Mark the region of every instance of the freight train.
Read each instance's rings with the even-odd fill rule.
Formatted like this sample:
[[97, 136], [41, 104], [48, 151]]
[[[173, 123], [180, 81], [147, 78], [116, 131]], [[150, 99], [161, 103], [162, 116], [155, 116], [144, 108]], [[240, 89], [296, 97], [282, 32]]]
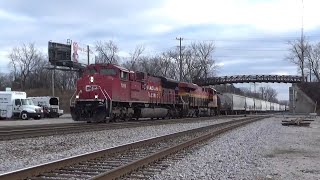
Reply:
[[179, 82], [165, 77], [155, 76], [142, 72], [134, 72], [122, 67], [112, 64], [93, 64], [87, 66], [77, 82], [76, 90], [70, 101], [70, 108], [72, 117], [74, 121], [103, 122], [137, 119], [142, 118], [174, 118], [200, 116], [212, 116], [216, 114], [218, 109], [217, 100], [218, 97], [216, 91], [211, 87], [201, 87], [195, 84], [183, 82]]
[[226, 115], [231, 114], [241, 114], [249, 112], [254, 112], [258, 113], [263, 112], [281, 112], [288, 111], [288, 106], [259, 99], [242, 96], [230, 93], [225, 93], [223, 94], [218, 94], [219, 104], [219, 112]]
[[[235, 100], [235, 98], [228, 98], [228, 95], [219, 95], [212, 86], [201, 87], [193, 83], [181, 82], [165, 77], [152, 75], [142, 72], [135, 72], [113, 64], [91, 64], [84, 69], [81, 76], [77, 82], [76, 90], [70, 101], [70, 108], [73, 121], [102, 122], [117, 121], [122, 120], [126, 121], [134, 119], [145, 118], [177, 118], [188, 117], [211, 116], [218, 115], [221, 111], [225, 113], [235, 113], [252, 110], [244, 106], [249, 105], [249, 101], [244, 104]], [[242, 109], [236, 109], [237, 106], [242, 106]]]

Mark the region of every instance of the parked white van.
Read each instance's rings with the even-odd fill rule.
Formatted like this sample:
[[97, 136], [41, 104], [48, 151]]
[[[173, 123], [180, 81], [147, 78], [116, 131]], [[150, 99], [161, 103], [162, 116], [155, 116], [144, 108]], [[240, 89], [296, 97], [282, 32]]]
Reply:
[[38, 97], [29, 97], [33, 102], [34, 104], [39, 106], [43, 108], [44, 117], [48, 117], [50, 118], [57, 117], [61, 117], [59, 116], [63, 115], [63, 110], [59, 109], [59, 97], [47, 96], [40, 96]]
[[1, 119], [12, 118], [20, 118], [24, 120], [28, 120], [30, 118], [36, 119], [40, 119], [43, 115], [43, 111], [41, 107], [34, 105], [33, 101], [32, 100], [27, 98], [26, 92], [12, 91], [0, 91], [0, 117]]

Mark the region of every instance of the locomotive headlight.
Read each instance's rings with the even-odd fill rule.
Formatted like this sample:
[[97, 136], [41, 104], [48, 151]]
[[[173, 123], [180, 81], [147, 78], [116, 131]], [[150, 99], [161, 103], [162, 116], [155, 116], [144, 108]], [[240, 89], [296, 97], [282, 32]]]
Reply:
[[95, 99], [98, 99], [98, 95], [95, 95]]
[[92, 75], [90, 78], [90, 82], [93, 83], [94, 81], [94, 77]]
[[79, 99], [79, 95], [76, 95], [76, 99]]

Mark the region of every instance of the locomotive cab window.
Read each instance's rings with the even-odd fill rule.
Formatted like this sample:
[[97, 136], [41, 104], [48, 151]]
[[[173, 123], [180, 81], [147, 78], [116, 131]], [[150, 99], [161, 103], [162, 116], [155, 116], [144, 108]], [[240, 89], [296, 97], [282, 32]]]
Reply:
[[85, 74], [93, 75], [93, 74], [97, 73], [96, 69], [90, 68], [91, 69], [87, 69], [85, 72]]
[[100, 74], [103, 75], [116, 75], [117, 73], [115, 69], [103, 68], [101, 69], [100, 70]]
[[124, 80], [128, 80], [128, 72], [121, 71], [120, 76], [120, 78]]

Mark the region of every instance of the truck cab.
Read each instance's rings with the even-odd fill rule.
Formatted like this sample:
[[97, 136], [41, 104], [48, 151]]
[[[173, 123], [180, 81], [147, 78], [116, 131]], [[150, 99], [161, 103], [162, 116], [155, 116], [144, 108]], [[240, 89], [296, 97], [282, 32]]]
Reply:
[[34, 105], [33, 101], [30, 99], [26, 97], [26, 93], [25, 92], [13, 91], [0, 91], [0, 118], [3, 119], [10, 118], [8, 119], [15, 118], [21, 119], [23, 120], [27, 120], [30, 118], [37, 119], [41, 119], [43, 116], [43, 110], [38, 106]]
[[59, 97], [49, 96], [39, 96], [37, 97], [29, 97], [33, 102], [36, 106], [37, 105], [43, 109], [44, 117], [54, 118], [56, 117], [61, 117], [59, 116], [63, 115], [63, 109], [62, 111], [59, 107]]

